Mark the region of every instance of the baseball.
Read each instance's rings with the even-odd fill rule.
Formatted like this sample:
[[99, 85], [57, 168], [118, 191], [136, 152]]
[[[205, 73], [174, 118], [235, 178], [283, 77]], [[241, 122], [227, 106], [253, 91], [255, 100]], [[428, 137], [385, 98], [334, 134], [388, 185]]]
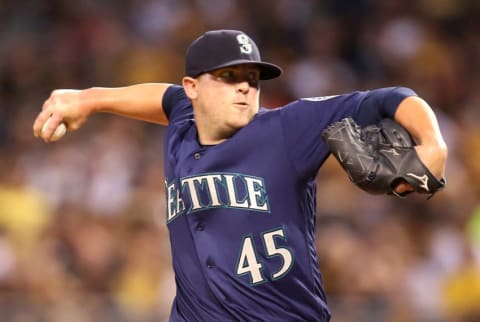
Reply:
[[[51, 141], [56, 141], [60, 139], [65, 135], [67, 130], [66, 126], [67, 125], [63, 122], [59, 124], [55, 130], [50, 140]], [[44, 124], [42, 128], [42, 137], [44, 133], [44, 131], [48, 128], [50, 121], [51, 123], [51, 118], [49, 118]]]

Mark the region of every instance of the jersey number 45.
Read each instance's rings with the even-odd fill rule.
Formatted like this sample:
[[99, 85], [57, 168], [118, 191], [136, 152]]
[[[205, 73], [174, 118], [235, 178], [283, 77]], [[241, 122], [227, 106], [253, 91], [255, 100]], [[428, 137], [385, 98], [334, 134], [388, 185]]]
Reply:
[[[249, 274], [252, 286], [253, 285], [269, 281], [264, 277], [263, 270], [265, 264], [259, 260], [252, 236], [246, 236], [243, 240], [239, 257], [236, 267], [236, 274], [239, 276]], [[279, 247], [276, 242], [276, 238], [287, 240], [284, 230], [281, 228], [272, 231], [266, 232], [261, 235], [267, 259], [279, 256], [282, 260], [282, 264], [280, 268], [270, 276], [271, 280], [279, 279], [285, 276], [291, 269], [294, 261], [292, 251], [285, 247]]]

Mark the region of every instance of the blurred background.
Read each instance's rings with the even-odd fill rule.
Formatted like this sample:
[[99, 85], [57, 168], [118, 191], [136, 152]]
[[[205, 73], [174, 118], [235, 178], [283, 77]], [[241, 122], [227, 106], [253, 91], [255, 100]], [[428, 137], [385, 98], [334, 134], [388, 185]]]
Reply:
[[93, 86], [122, 86], [140, 82], [181, 82], [184, 52], [191, 41], [208, 29], [227, 28], [244, 30], [258, 42], [263, 58], [283, 66], [285, 74], [279, 79], [262, 84], [262, 106], [273, 108], [300, 97], [320, 96], [370, 88], [401, 85], [411, 87], [434, 107], [450, 150], [447, 189], [427, 201], [424, 196], [412, 196], [405, 200], [386, 196], [371, 196], [354, 187], [332, 159], [319, 171], [317, 251], [335, 322], [480, 322], [480, 85], [480, 2], [476, 0], [241, 0], [0, 0], [0, 320], [10, 322], [167, 321], [175, 290], [166, 229], [161, 127], [114, 116], [94, 115], [81, 130], [68, 134], [63, 140], [48, 145], [32, 136], [32, 122], [53, 88], [85, 88]]

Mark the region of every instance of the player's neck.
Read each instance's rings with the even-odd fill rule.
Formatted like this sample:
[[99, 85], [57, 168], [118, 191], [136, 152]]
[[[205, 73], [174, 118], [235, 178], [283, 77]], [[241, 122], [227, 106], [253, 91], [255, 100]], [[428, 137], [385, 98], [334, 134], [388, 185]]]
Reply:
[[197, 128], [197, 132], [199, 144], [203, 146], [210, 146], [219, 144], [225, 141], [234, 135], [236, 131], [234, 130], [222, 130], [221, 128], [213, 126], [202, 126], [201, 121], [196, 123]]
[[197, 139], [199, 144], [203, 146], [216, 145], [222, 142], [228, 138], [226, 137], [222, 137], [219, 133], [220, 131], [218, 123], [211, 119], [203, 115], [196, 110], [195, 111], [194, 116], [195, 124], [197, 132]]
[[197, 128], [198, 132], [198, 140], [200, 145], [205, 146], [211, 146], [219, 144], [223, 142], [229, 138], [226, 138], [216, 137], [212, 135], [208, 135], [204, 133]]

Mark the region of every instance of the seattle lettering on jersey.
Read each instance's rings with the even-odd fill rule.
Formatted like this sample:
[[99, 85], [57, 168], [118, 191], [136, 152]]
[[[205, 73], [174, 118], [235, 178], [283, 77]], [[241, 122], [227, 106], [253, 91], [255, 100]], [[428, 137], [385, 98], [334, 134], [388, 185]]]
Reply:
[[[232, 208], [257, 211], [262, 212], [270, 212], [267, 194], [263, 178], [239, 174], [225, 173], [208, 173], [199, 175], [180, 178], [180, 189], [175, 182], [169, 183], [165, 180], [167, 204], [167, 222], [171, 221], [181, 214], [185, 213], [189, 214], [195, 212], [218, 207]], [[185, 202], [191, 206], [186, 210]]]

